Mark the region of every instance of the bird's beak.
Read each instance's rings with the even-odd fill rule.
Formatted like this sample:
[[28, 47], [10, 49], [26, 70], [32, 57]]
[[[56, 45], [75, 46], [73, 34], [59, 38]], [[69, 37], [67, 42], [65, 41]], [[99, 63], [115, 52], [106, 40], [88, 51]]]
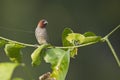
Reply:
[[45, 20], [44, 24], [48, 24], [47, 20], [46, 22]]

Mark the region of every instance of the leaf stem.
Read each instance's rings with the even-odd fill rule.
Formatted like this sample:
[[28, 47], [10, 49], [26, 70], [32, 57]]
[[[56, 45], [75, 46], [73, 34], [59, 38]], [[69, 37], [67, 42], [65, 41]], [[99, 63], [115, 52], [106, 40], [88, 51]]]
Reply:
[[20, 44], [25, 46], [34, 47], [38, 47], [36, 45], [28, 44], [19, 42], [9, 39], [5, 38], [0, 36], [0, 40], [1, 39], [12, 42]]
[[112, 45], [109, 40], [110, 39], [106, 38], [106, 41], [108, 45], [111, 50], [114, 57], [119, 67], [120, 67], [120, 63], [119, 58], [118, 58], [116, 53], [113, 47], [112, 46]]

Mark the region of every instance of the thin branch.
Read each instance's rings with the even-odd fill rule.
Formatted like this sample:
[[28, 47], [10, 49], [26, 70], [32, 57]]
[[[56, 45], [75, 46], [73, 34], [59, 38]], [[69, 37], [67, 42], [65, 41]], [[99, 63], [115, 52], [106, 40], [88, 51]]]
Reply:
[[108, 45], [111, 50], [114, 57], [119, 67], [120, 67], [120, 62], [119, 58], [118, 58], [116, 53], [113, 47], [112, 46], [112, 45], [109, 40], [110, 39], [106, 38], [106, 41]]
[[120, 28], [120, 25], [117, 26], [117, 27], [113, 29], [110, 33], [105, 36], [104, 38], [106, 38], [110, 36], [112, 34], [119, 28]]
[[[15, 41], [10, 39], [5, 38], [0, 36], [0, 40], [1, 39], [8, 41], [17, 43], [23, 45], [31, 47], [38, 47], [40, 45], [36, 46], [38, 45], [28, 44], [24, 43]], [[75, 48], [87, 46], [93, 44], [97, 43], [99, 41], [95, 42], [92, 42], [80, 45], [74, 46], [69, 46], [63, 47], [55, 46], [55, 48]], [[102, 37], [101, 41], [106, 41], [106, 37], [107, 38], [119, 28], [120, 28], [120, 25], [119, 25], [108, 34], [103, 38]], [[49, 48], [51, 48], [50, 46]]]
[[62, 49], [69, 48], [75, 48], [82, 47], [94, 44], [98, 42], [97, 40], [96, 42], [92, 42], [80, 45], [76, 46], [71, 46], [61, 47], [57, 46], [54, 48], [64, 48]]
[[[28, 44], [20, 42], [15, 41], [10, 39], [5, 38], [0, 36], [0, 40], [1, 39], [12, 42], [26, 46], [33, 47], [38, 47], [39, 45]], [[96, 43], [98, 42], [92, 42], [88, 43], [76, 46], [67, 46], [65, 47], [55, 46], [55, 48], [65, 48], [63, 49], [68, 48], [74, 48], [83, 47], [89, 45], [91, 45]], [[52, 47], [47, 47], [50, 48]]]
[[9, 39], [5, 38], [0, 36], [0, 40], [1, 39], [12, 42], [20, 44], [25, 46], [34, 47], [38, 47], [36, 45], [28, 44], [19, 42]]

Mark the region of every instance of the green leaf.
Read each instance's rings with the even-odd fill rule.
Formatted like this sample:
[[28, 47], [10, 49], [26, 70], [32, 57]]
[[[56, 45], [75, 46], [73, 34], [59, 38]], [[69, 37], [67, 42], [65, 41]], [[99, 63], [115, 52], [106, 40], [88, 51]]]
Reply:
[[[70, 28], [65, 28], [62, 34], [62, 40], [63, 46], [74, 46], [74, 44], [69, 42], [66, 38], [70, 33], [74, 33], [73, 32]], [[70, 49], [70, 55], [73, 59], [76, 54], [77, 56], [77, 48], [74, 48]], [[66, 50], [68, 50], [67, 48]]]
[[92, 36], [96, 36], [96, 34], [92, 32], [85, 32], [83, 35], [86, 37]]
[[101, 37], [99, 36], [91, 36], [89, 37], [85, 37], [84, 41], [81, 43], [84, 44], [92, 42], [97, 42], [101, 40]]
[[0, 40], [0, 47], [4, 46], [7, 42], [4, 40]]
[[[77, 41], [77, 45], [89, 43], [94, 42], [100, 41], [101, 37], [99, 36], [92, 36], [95, 35], [95, 34], [91, 32], [88, 32], [83, 35], [78, 33], [73, 33], [69, 34], [66, 38], [70, 43], [72, 43], [76, 44], [75, 41], [76, 43]], [[85, 36], [84, 37], [84, 35], [85, 35]]]
[[68, 71], [70, 59], [70, 54], [69, 56], [70, 52], [69, 50], [67, 51], [57, 48], [51, 48], [53, 49], [48, 49], [46, 52], [46, 54], [44, 58], [46, 62], [51, 64], [52, 66], [52, 70], [53, 70], [51, 74], [51, 77], [54, 78], [56, 79], [54, 80], [65, 80], [66, 75]]
[[67, 39], [66, 41], [66, 37], [69, 36], [67, 35], [74, 32], [69, 28], [65, 28], [62, 33], [62, 40], [63, 46], [71, 46], [72, 45]]
[[22, 54], [21, 49], [25, 47], [25, 46], [19, 44], [13, 43], [8, 43], [10, 44], [6, 44], [4, 49], [6, 54], [10, 59], [10, 60], [14, 62], [21, 63], [22, 59]]
[[75, 44], [76, 41], [79, 45], [80, 44], [83, 43], [85, 36], [81, 34], [77, 33], [72, 33], [68, 34], [68, 36], [66, 38], [69, 42]]
[[0, 63], [0, 80], [11, 80], [11, 77], [14, 70], [18, 65], [19, 67], [19, 64], [15, 63]]
[[35, 50], [34, 51], [31, 56], [32, 61], [32, 65], [35, 66], [40, 65], [41, 61], [43, 56], [42, 55], [43, 49], [47, 48], [49, 45], [48, 44], [44, 44], [40, 46]]
[[85, 37], [85, 38], [83, 42], [84, 44], [87, 43], [100, 41], [101, 37], [102, 36], [96, 36], [96, 34], [92, 32], [86, 32], [83, 34]]

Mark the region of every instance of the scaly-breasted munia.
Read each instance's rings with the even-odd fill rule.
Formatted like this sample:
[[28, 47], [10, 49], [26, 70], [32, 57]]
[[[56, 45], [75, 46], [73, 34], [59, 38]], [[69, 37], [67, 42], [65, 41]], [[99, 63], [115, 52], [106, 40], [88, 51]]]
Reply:
[[37, 40], [39, 44], [46, 44], [47, 42], [47, 34], [46, 25], [48, 24], [47, 20], [43, 19], [41, 20], [40, 20], [35, 31], [35, 35]]

